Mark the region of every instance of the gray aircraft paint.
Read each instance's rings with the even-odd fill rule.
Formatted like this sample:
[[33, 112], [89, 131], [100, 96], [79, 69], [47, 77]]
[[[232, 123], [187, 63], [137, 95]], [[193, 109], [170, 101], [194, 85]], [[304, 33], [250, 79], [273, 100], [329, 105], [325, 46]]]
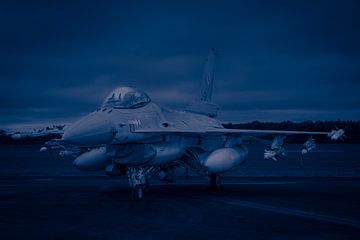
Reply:
[[[127, 175], [130, 184], [133, 188], [133, 197], [138, 199], [143, 197], [143, 192], [150, 176], [179, 167], [184, 166], [195, 169], [198, 173], [206, 178], [210, 176], [210, 184], [214, 186], [219, 184], [218, 174], [231, 170], [235, 166], [244, 162], [248, 152], [243, 140], [248, 137], [272, 134], [282, 135], [295, 134], [326, 135], [335, 140], [341, 138], [345, 132], [341, 129], [329, 132], [313, 132], [239, 129], [225, 129], [221, 122], [215, 118], [219, 109], [217, 105], [211, 102], [214, 74], [215, 50], [211, 49], [205, 66], [200, 95], [200, 101], [194, 102], [184, 111], [177, 111], [163, 107], [155, 103], [142, 91], [129, 87], [120, 87], [111, 92], [100, 108], [82, 118], [66, 130], [61, 140], [46, 143], [48, 149], [65, 151], [70, 148], [73, 155], [78, 155], [73, 164], [81, 170], [103, 170], [110, 175]], [[271, 149], [274, 160], [280, 152], [276, 149]]]

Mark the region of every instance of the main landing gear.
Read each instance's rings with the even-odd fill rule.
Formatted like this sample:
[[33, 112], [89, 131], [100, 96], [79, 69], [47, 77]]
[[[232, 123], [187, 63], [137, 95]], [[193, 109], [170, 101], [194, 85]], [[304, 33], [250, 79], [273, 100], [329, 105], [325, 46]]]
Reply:
[[213, 173], [209, 175], [209, 183], [208, 188], [207, 188], [209, 192], [221, 192], [225, 189], [223, 189], [223, 185], [221, 183], [221, 176], [218, 174]]

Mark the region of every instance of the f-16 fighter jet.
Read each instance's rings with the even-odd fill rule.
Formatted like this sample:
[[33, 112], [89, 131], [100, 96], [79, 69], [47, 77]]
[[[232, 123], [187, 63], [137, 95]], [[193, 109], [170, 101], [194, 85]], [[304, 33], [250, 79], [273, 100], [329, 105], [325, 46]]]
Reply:
[[191, 168], [206, 179], [210, 189], [216, 191], [220, 186], [220, 175], [245, 162], [248, 150], [243, 141], [249, 137], [257, 137], [270, 134], [279, 135], [297, 134], [320, 135], [328, 135], [335, 140], [340, 138], [343, 134], [340, 129], [333, 132], [313, 132], [239, 129], [226, 129], [216, 118], [219, 108], [212, 100], [214, 73], [214, 63], [217, 53], [212, 49], [209, 54], [206, 62], [198, 101], [192, 103], [185, 111], [178, 111], [163, 107], [153, 102], [147, 94], [140, 90], [130, 87], [120, 87], [111, 92], [100, 107], [67, 128], [61, 140], [49, 141], [40, 151], [56, 151], [63, 155], [70, 155], [75, 158], [73, 165], [80, 170], [89, 171], [103, 171], [110, 176], [126, 176], [132, 189], [132, 197], [136, 200], [142, 199], [151, 177], [156, 176], [165, 179], [169, 176], [175, 176], [178, 168]]
[[6, 134], [13, 140], [17, 141], [18, 140], [31, 140], [43, 137], [59, 138], [61, 137], [64, 131], [65, 125], [53, 125], [52, 127], [48, 126], [44, 128], [39, 129], [35, 129], [32, 131], [18, 131], [11, 133]]

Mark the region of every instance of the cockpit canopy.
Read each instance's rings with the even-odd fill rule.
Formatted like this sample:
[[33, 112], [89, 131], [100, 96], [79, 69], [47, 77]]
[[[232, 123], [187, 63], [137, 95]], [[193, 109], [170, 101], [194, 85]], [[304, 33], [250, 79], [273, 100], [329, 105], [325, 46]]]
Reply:
[[103, 107], [113, 108], [124, 109], [131, 109], [138, 108], [142, 107], [146, 105], [151, 101], [149, 97], [143, 92], [133, 88], [129, 87], [120, 87], [115, 90], [108, 95], [103, 104]]

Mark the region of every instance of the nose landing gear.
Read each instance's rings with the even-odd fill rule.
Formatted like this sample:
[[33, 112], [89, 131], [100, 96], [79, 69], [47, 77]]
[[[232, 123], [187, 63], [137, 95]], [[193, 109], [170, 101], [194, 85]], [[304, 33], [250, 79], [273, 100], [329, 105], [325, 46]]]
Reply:
[[133, 200], [139, 201], [143, 199], [145, 191], [149, 188], [149, 176], [153, 175], [154, 173], [158, 171], [158, 167], [142, 168], [144, 167], [134, 166], [130, 166], [126, 168], [126, 171], [129, 183], [132, 188], [132, 192], [131, 195]]
[[144, 185], [135, 185], [134, 187], [133, 185], [132, 194], [132, 199], [138, 201], [142, 200], [143, 198], [145, 188]]
[[142, 200], [144, 195], [145, 186], [148, 185], [148, 178], [146, 173], [144, 169], [140, 167], [130, 166], [132, 167], [127, 167], [127, 174], [129, 183], [132, 187], [132, 199], [135, 200]]

